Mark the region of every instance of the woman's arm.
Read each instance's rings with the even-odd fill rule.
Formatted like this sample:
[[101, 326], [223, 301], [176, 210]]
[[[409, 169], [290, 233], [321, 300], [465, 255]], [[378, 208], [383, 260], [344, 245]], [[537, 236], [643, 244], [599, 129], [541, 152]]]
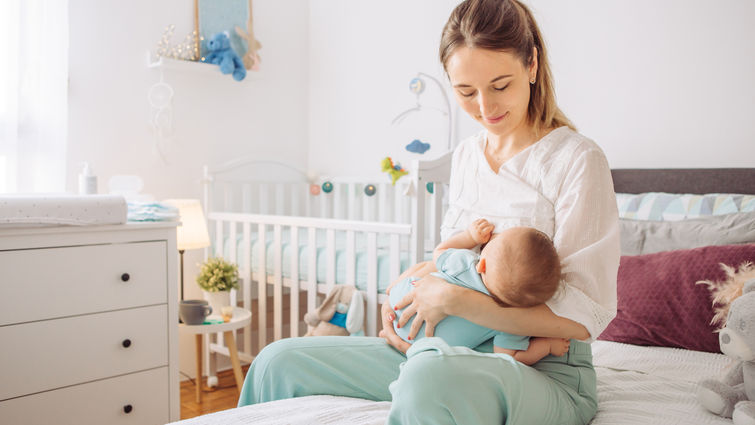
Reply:
[[393, 307], [397, 309], [406, 307], [399, 320], [399, 326], [403, 326], [416, 313], [417, 317], [413, 322], [409, 334], [413, 339], [424, 321], [426, 325], [425, 336], [432, 336], [436, 325], [448, 315], [458, 316], [484, 327], [518, 335], [553, 337], [583, 340], [589, 338], [590, 334], [584, 326], [572, 320], [555, 315], [547, 306], [541, 305], [525, 308], [502, 308], [490, 297], [480, 292], [450, 284], [438, 277], [430, 275], [416, 282], [415, 288]]

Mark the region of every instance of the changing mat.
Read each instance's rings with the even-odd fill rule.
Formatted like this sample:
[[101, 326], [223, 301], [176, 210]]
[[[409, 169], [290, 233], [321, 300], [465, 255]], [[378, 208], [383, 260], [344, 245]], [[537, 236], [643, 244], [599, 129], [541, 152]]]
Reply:
[[127, 205], [125, 200], [122, 196], [106, 195], [91, 195], [81, 196], [60, 194], [60, 195], [31, 195], [13, 195], [0, 197], [0, 225], [7, 226], [30, 225], [89, 225], [118, 224], [125, 223], [127, 218]]

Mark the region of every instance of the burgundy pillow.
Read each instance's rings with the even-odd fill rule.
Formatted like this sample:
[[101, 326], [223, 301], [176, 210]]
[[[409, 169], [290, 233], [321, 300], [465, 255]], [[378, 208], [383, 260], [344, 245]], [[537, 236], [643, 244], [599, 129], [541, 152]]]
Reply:
[[719, 263], [723, 263], [735, 267], [746, 261], [755, 262], [755, 244], [709, 246], [687, 250], [669, 251], [637, 256], [622, 256], [618, 273], [618, 294], [617, 316], [597, 339], [641, 345], [673, 347], [710, 352], [720, 352], [717, 333], [710, 323], [713, 316], [712, 299], [706, 285], [695, 285], [700, 280], [723, 280], [726, 276]]

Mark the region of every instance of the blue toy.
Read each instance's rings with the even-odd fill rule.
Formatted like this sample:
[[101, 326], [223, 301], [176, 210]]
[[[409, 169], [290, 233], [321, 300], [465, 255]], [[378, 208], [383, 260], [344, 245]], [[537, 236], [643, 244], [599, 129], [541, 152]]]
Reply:
[[409, 144], [405, 146], [406, 150], [413, 153], [424, 154], [431, 147], [429, 143], [425, 143], [420, 141], [419, 139], [415, 139]]
[[228, 34], [223, 31], [212, 36], [206, 45], [207, 48], [210, 53], [205, 57], [205, 62], [219, 65], [220, 69], [223, 74], [231, 74], [236, 81], [240, 81], [244, 79], [246, 75], [246, 70], [241, 59], [235, 51], [231, 48], [230, 41]]

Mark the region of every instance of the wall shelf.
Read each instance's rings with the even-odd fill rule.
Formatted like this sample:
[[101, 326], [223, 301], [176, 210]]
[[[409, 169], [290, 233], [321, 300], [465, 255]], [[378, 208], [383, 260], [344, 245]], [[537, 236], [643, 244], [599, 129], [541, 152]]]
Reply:
[[[147, 51], [147, 64], [148, 68], [175, 71], [205, 75], [220, 76], [235, 82], [231, 75], [225, 75], [221, 73], [218, 66], [202, 62], [175, 59], [163, 57], [156, 57]], [[259, 71], [247, 71], [246, 77], [240, 82], [242, 83], [248, 80], [260, 80], [261, 76]]]

